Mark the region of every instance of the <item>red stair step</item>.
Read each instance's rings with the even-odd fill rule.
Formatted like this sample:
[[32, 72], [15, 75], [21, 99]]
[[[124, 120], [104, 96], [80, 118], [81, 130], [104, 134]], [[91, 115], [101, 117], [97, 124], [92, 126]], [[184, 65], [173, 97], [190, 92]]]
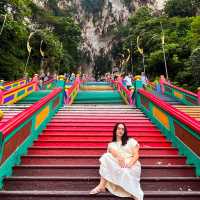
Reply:
[[[69, 139], [70, 140], [77, 140], [75, 141], [84, 140], [88, 140], [86, 141], [94, 140], [110, 141], [112, 141], [112, 136], [110, 135], [80, 135], [68, 134], [63, 135], [55, 134], [57, 135], [47, 134], [43, 134], [39, 136], [39, 140], [47, 141], [48, 140], [52, 141], [53, 140], [58, 141], [62, 140], [61, 141], [65, 140], [64, 141]], [[162, 141], [162, 142], [166, 141], [166, 138], [163, 136], [162, 135], [158, 136], [154, 136], [148, 135], [150, 136], [134, 136], [135, 139], [139, 141], [139, 140], [144, 141], [155, 140]]]
[[[96, 141], [84, 141], [86, 140], [80, 141], [69, 140], [57, 141], [56, 140], [50, 141], [38, 140], [34, 142], [33, 146], [36, 147], [42, 146], [51, 147], [86, 147], [107, 147], [108, 143], [108, 141], [100, 141], [102, 140]], [[171, 146], [171, 142], [165, 142], [167, 141], [162, 142], [153, 140], [148, 140], [150, 141], [138, 141], [141, 147], [169, 147]]]
[[[86, 200], [84, 199], [91, 200], [121, 200], [122, 198], [114, 196], [107, 192], [96, 195], [89, 195], [89, 191], [57, 191], [51, 190], [53, 191], [0, 191], [0, 197], [1, 197], [5, 200], [29, 200], [27, 199], [36, 200]], [[199, 200], [200, 196], [200, 192], [176, 191], [168, 191], [166, 194], [166, 191], [146, 191], [145, 193], [144, 191], [145, 200], [169, 200], [173, 199], [178, 200]], [[133, 200], [133, 198], [123, 198], [123, 200]]]
[[[70, 126], [64, 127], [57, 126], [59, 127], [53, 126], [47, 126], [47, 129], [45, 130], [49, 130], [64, 131], [100, 131], [104, 130], [105, 132], [108, 131], [112, 132], [113, 131], [113, 127], [103, 127], [103, 128], [99, 126], [95, 127], [89, 127], [85, 126], [87, 127], [83, 127], [80, 125], [75, 127], [74, 126], [68, 127]], [[141, 125], [142, 126], [136, 127], [127, 127], [129, 133], [129, 131], [156, 131], [158, 130], [155, 126], [151, 125], [153, 126], [145, 126], [145, 127]]]
[[[69, 156], [63, 155], [54, 155], [54, 156], [38, 154], [39, 155], [31, 155], [23, 156], [21, 160], [21, 164], [24, 165], [71, 165], [69, 164], [76, 165], [95, 165], [99, 164], [99, 160], [97, 160], [101, 157], [99, 155], [81, 156], [74, 155], [74, 156], [67, 155]], [[158, 155], [156, 156], [140, 155], [140, 159], [141, 164], [148, 165], [181, 165], [186, 164], [186, 160], [185, 157], [181, 156], [162, 156]]]
[[[41, 154], [44, 155], [101, 155], [106, 152], [106, 147], [35, 147], [33, 146], [28, 149], [28, 154], [35, 155]], [[178, 151], [176, 148], [172, 147], [141, 147], [140, 150], [140, 155], [178, 155]]]
[[[52, 190], [55, 191], [80, 191], [84, 190], [88, 191], [92, 188], [97, 185], [99, 181], [99, 177], [75, 177], [77, 178], [69, 177], [36, 177], [38, 176], [30, 177], [17, 177], [13, 176], [5, 179], [4, 191], [5, 190], [21, 191], [26, 190], [33, 191], [31, 190], [46, 191]], [[141, 186], [144, 191], [186, 191], [190, 190], [194, 192], [195, 191], [199, 191], [199, 183], [200, 179], [193, 177], [141, 177]]]
[[[54, 132], [54, 131], [62, 133], [62, 132], [71, 133], [78, 133], [76, 132], [80, 133], [84, 132], [93, 133], [108, 133], [112, 134], [112, 130], [113, 131], [110, 127], [105, 129], [109, 129], [107, 130], [103, 130], [106, 128], [102, 129], [97, 129], [95, 130], [96, 127], [92, 128], [93, 127], [85, 129], [84, 128], [80, 128], [78, 129], [74, 127], [73, 126], [71, 130], [69, 130], [66, 126], [63, 130], [63, 128], [54, 128], [50, 127], [52, 128], [47, 128], [42, 132]], [[154, 128], [148, 128], [142, 127], [144, 128], [128, 128], [128, 133], [150, 133], [148, 134], [154, 133], [158, 133], [162, 134], [161, 133], [158, 129]]]
[[[28, 165], [30, 166], [21, 166], [15, 167], [15, 171], [18, 175], [29, 176], [52, 176], [73, 177], [87, 177], [98, 176], [99, 174], [99, 165], [64, 165], [60, 166], [56, 165], [48, 166], [50, 165], [45, 165], [41, 166], [41, 165], [34, 166]], [[161, 166], [153, 165], [142, 165], [142, 172], [141, 176], [144, 177], [153, 177], [157, 176], [162, 177], [177, 177], [181, 176], [188, 177], [195, 177], [195, 172], [193, 167], [185, 165], [159, 165]], [[125, 170], [127, 169], [122, 169]]]
[[79, 116], [75, 116], [71, 115], [73, 116], [68, 115], [70, 116], [65, 116], [64, 118], [61, 116], [56, 115], [56, 116], [53, 117], [52, 120], [58, 120], [69, 119], [74, 121], [79, 120], [114, 120], [118, 121], [125, 120], [148, 120], [149, 122], [149, 119], [144, 116], [132, 117], [134, 116], [106, 116], [108, 115], [100, 116], [87, 116], [89, 115], [81, 116], [83, 115]]
[[[112, 132], [98, 131], [67, 131], [58, 131], [46, 129], [42, 132], [41, 136], [42, 135], [63, 135], [80, 136], [90, 136], [94, 135], [98, 137], [99, 136], [111, 136], [112, 134]], [[164, 137], [160, 132], [160, 131], [129, 131], [128, 135], [131, 137], [140, 136], [149, 136], [156, 137], [156, 136], [160, 137]]]
[[[57, 115], [56, 113], [56, 117], [60, 117], [64, 118], [70, 116], [77, 116], [75, 117], [84, 116], [90, 117], [92, 118], [93, 116], [98, 117], [96, 116], [100, 117], [98, 116], [102, 117], [106, 116], [115, 117], [116, 115], [116, 114], [106, 113], [70, 113], [62, 114], [58, 113]], [[119, 114], [118, 112], [117, 116], [118, 114], [118, 117], [133, 117], [131, 118], [140, 117], [144, 117], [145, 115], [141, 113], [137, 114], [136, 112], [136, 114], [130, 113], [121, 113]]]
[[96, 114], [105, 115], [109, 114], [112, 115], [119, 115], [123, 114], [121, 115], [127, 114], [128, 116], [128, 114], [132, 115], [143, 116], [144, 114], [139, 111], [134, 111], [130, 110], [126, 111], [121, 110], [117, 111], [102, 110], [96, 111], [98, 110], [92, 110], [88, 111], [87, 110], [83, 111], [59, 111], [59, 114], [56, 114], [60, 116], [61, 115], [72, 115], [76, 114], [81, 115], [86, 115], [86, 114], [88, 115], [93, 114], [98, 115]]
[[[48, 123], [47, 127], [58, 127], [56, 126], [61, 127], [89, 127], [98, 128], [107, 127], [111, 127], [113, 128], [116, 123], [117, 122], [103, 123], [98, 122], [94, 123], [87, 122], [85, 123], [74, 122], [56, 123], [55, 123], [52, 122]], [[145, 127], [143, 126], [150, 127], [154, 127], [156, 126], [149, 122], [145, 122], [147, 123], [126, 123], [126, 124], [128, 128], [141, 127]]]
[[[75, 123], [99, 123], [97, 124], [102, 123], [108, 124], [110, 123], [114, 123], [114, 124], [116, 123], [116, 119], [93, 119], [95, 118], [82, 119], [78, 118], [80, 119], [63, 118], [61, 119], [52, 119], [50, 123], [71, 123], [75, 121]], [[149, 119], [120, 119], [120, 122], [127, 123], [125, 124], [134, 123], [147, 123], [147, 122], [151, 123]]]

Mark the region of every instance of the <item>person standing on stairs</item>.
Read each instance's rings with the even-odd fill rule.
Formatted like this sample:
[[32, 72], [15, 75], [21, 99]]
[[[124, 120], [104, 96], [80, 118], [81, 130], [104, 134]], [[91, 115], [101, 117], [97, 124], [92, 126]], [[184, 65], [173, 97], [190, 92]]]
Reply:
[[100, 182], [95, 188], [90, 191], [90, 194], [96, 194], [101, 192], [105, 192], [105, 189], [107, 189], [113, 194], [120, 197], [131, 197], [136, 200], [143, 200], [143, 192], [141, 189], [140, 185], [141, 165], [139, 161], [138, 162], [139, 156], [139, 146], [138, 142], [134, 139], [128, 137], [126, 125], [123, 123], [116, 123], [113, 130], [113, 137], [112, 142], [108, 143], [107, 153], [103, 154], [100, 159], [100, 168], [99, 172], [101, 177]]
[[141, 78], [142, 84], [144, 88], [147, 86], [148, 80], [145, 74], [145, 72], [142, 72], [141, 74]]
[[129, 90], [130, 87], [132, 87], [132, 79], [131, 74], [129, 74], [125, 76], [124, 80], [126, 84], [126, 88]]
[[159, 81], [161, 89], [161, 92], [164, 96], [165, 91], [164, 84], [166, 81], [165, 77], [163, 76], [165, 75], [160, 75], [160, 80]]

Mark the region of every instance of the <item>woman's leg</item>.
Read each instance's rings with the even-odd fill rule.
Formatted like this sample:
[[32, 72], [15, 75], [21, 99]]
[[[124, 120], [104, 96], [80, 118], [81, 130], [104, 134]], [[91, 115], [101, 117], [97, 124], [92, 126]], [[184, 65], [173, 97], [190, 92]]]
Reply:
[[100, 188], [105, 189], [106, 183], [107, 182], [106, 179], [105, 180], [102, 176], [100, 179], [100, 183], [99, 184]]
[[100, 183], [93, 189], [90, 191], [90, 194], [96, 194], [101, 192], [105, 192], [106, 181], [107, 183], [106, 178], [105, 180], [102, 176], [100, 179]]

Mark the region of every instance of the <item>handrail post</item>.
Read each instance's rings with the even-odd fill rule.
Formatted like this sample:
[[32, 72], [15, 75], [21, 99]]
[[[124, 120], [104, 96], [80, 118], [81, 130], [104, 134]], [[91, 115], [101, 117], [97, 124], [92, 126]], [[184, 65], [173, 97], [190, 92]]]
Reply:
[[135, 76], [135, 79], [134, 84], [135, 90], [134, 94], [135, 102], [136, 107], [139, 107], [140, 103], [139, 104], [138, 91], [139, 89], [143, 88], [142, 81], [141, 80], [141, 76]]
[[2, 100], [3, 102], [3, 91], [4, 87], [2, 86], [0, 86], [0, 105], [4, 104], [3, 103]]
[[65, 92], [65, 76], [64, 75], [60, 75], [58, 78], [57, 83], [57, 87], [61, 87], [63, 92], [62, 91], [63, 97], [62, 105], [63, 104], [64, 104], [66, 99], [64, 98], [68, 98], [64, 95], [66, 95]]
[[[0, 122], [4, 116], [4, 114], [2, 110], [0, 110]], [[1, 142], [0, 144], [1, 146]]]
[[64, 89], [65, 87], [65, 77], [62, 75], [61, 74], [58, 78], [57, 85], [57, 87], [60, 87]]
[[4, 84], [4, 80], [0, 80], [0, 86], [3, 86]]

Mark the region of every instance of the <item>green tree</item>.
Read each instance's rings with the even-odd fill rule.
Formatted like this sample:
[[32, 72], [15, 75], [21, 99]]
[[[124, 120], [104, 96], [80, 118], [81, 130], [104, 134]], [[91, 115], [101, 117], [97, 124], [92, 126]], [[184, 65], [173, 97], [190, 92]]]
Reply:
[[192, 74], [195, 81], [195, 86], [198, 87], [199, 87], [200, 83], [200, 46], [195, 49], [194, 50], [191, 55], [190, 60], [191, 58], [192, 69], [193, 73]]
[[164, 9], [166, 14], [170, 17], [178, 16], [183, 17], [190, 16], [188, 17], [193, 16], [197, 13], [196, 12], [197, 8], [194, 3], [195, 3], [194, 0], [167, 0], [166, 5], [165, 3], [165, 7]]
[[191, 24], [191, 29], [189, 33], [188, 31], [188, 38], [193, 38], [192, 39], [192, 40], [190, 39], [190, 43], [194, 49], [195, 48], [198, 46], [199, 46], [200, 42], [200, 16], [196, 16], [198, 17], [193, 18], [193, 20]]
[[[13, 80], [11, 79], [22, 77], [24, 70], [26, 61], [28, 54], [26, 47], [26, 43], [30, 32], [35, 32], [30, 41], [32, 49], [29, 62], [27, 68], [30, 75], [39, 71], [41, 67], [41, 62], [43, 68], [50, 71], [57, 70], [61, 72], [75, 68], [80, 62], [79, 49], [81, 42], [81, 33], [79, 25], [70, 17], [71, 13], [69, 15], [57, 7], [57, 0], [48, 1], [47, 8], [43, 9], [39, 7], [31, 1], [27, 0], [14, 0], [4, 1], [4, 0], [0, 2], [0, 13], [5, 14], [9, 6], [12, 13], [10, 13], [6, 22], [4, 30], [0, 38], [1, 47], [0, 50], [0, 77], [6, 80]], [[40, 52], [40, 44], [43, 39], [42, 49], [45, 55], [43, 61]], [[3, 17], [0, 17], [0, 27], [3, 22]]]
[[6, 80], [11, 80], [15, 78], [18, 78], [22, 76], [21, 74], [23, 74], [26, 56], [26, 40], [28, 36], [28, 32], [25, 25], [22, 23], [15, 21], [11, 20], [13, 19], [8, 18], [6, 23], [2, 34], [0, 38], [0, 42], [1, 46], [0, 51], [0, 72], [1, 78], [5, 79]]

